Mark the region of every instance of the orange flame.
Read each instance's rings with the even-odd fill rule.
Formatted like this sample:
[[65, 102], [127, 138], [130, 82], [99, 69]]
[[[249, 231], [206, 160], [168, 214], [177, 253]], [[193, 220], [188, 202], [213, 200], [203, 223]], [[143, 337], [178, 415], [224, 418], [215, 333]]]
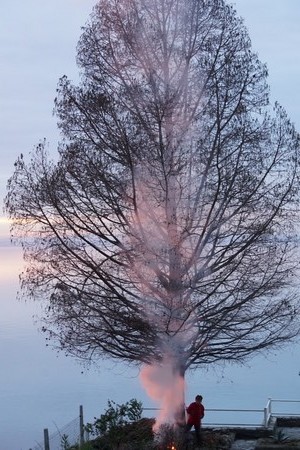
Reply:
[[167, 445], [167, 450], [177, 450], [174, 443], [173, 442]]
[[168, 444], [167, 450], [176, 450], [176, 448], [174, 444], [170, 444], [169, 446]]

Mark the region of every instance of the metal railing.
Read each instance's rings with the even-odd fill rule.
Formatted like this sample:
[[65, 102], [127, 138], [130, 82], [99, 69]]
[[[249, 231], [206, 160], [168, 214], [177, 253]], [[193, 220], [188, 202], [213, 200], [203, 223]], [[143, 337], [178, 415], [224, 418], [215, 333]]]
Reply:
[[[273, 399], [269, 398], [265, 407], [260, 409], [241, 409], [205, 408], [205, 419], [203, 422], [203, 427], [220, 427], [237, 428], [241, 427], [248, 428], [266, 428], [273, 425], [272, 418], [281, 417], [300, 417], [300, 400], [291, 400]], [[77, 443], [81, 447], [85, 440], [89, 440], [84, 438], [83, 407], [80, 405], [79, 412], [79, 417], [78, 417], [49, 437], [48, 429], [44, 429], [44, 442], [38, 443], [32, 450], [59, 450], [62, 448], [68, 448], [67, 445]], [[147, 412], [153, 411], [159, 411], [159, 408], [153, 408], [144, 407], [143, 411], [147, 415], [143, 417], [148, 417]], [[277, 409], [280, 404], [281, 410]]]
[[[214, 427], [236, 427], [234, 428], [243, 427], [253, 428], [265, 426], [267, 422], [266, 418], [265, 408], [259, 409], [234, 409], [230, 408], [226, 409], [222, 408], [205, 408], [205, 417], [202, 421], [202, 425], [209, 428]], [[144, 411], [158, 411], [160, 408], [143, 408]]]
[[[273, 399], [269, 398], [267, 406], [268, 406], [268, 410], [269, 416], [276, 417], [284, 417], [288, 416], [291, 417], [296, 416], [300, 417], [300, 400], [275, 399]], [[281, 410], [278, 410], [276, 407], [279, 403], [281, 407]]]
[[[282, 416], [296, 416], [300, 417], [300, 400], [281, 400], [269, 398], [265, 407], [260, 409], [234, 409], [230, 408], [226, 409], [220, 408], [205, 408], [206, 413], [203, 422], [203, 426], [208, 427], [239, 427], [256, 428], [263, 427], [267, 428], [271, 423], [271, 419]], [[286, 406], [279, 412], [276, 407], [278, 403]], [[144, 411], [156, 411], [160, 408], [143, 408]], [[290, 408], [292, 404], [295, 408]]]

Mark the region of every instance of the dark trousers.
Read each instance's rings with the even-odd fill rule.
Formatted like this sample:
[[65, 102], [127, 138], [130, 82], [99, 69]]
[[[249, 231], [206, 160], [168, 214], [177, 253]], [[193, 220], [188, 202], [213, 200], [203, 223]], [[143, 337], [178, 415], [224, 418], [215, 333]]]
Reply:
[[195, 434], [197, 443], [199, 445], [201, 444], [201, 440], [200, 427], [200, 423], [199, 425], [195, 425], [187, 423], [185, 430], [187, 434], [192, 428], [194, 425], [195, 430]]

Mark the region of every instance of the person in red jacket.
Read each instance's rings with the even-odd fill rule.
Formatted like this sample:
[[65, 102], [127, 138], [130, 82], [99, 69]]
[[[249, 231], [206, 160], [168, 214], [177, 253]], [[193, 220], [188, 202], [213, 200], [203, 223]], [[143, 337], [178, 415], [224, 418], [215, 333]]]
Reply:
[[195, 397], [195, 401], [190, 404], [186, 409], [188, 416], [186, 427], [186, 432], [189, 432], [194, 426], [196, 436], [197, 444], [200, 445], [201, 443], [201, 437], [200, 433], [201, 423], [201, 419], [203, 418], [205, 413], [205, 409], [202, 403], [203, 398], [200, 394]]

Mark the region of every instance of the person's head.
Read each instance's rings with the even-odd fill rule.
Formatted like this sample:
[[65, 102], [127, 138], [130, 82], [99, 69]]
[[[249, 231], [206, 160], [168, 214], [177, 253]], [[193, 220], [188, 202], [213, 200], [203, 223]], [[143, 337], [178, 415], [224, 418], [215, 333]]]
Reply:
[[195, 400], [197, 403], [201, 403], [203, 398], [201, 395], [197, 395], [195, 398]]

